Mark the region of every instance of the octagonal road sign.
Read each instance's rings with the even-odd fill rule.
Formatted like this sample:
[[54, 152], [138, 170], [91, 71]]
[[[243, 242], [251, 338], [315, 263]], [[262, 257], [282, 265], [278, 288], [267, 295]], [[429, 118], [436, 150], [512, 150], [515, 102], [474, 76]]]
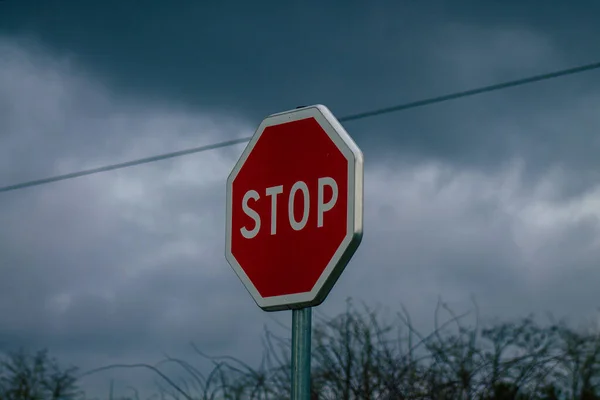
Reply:
[[226, 258], [259, 307], [268, 311], [316, 306], [324, 300], [357, 248], [362, 238], [363, 218], [363, 156], [361, 151], [327, 107], [319, 104], [272, 115], [263, 120], [240, 157], [227, 180], [226, 221]]

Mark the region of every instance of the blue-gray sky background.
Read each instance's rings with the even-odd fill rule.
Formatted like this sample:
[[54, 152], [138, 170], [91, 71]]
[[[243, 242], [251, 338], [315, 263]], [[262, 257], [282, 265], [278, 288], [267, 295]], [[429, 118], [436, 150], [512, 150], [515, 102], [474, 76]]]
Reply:
[[[590, 1], [416, 2], [306, 2], [290, 5], [275, 2], [101, 1], [0, 1], [0, 186], [28, 180], [250, 135], [264, 116], [303, 104], [323, 103], [339, 116], [598, 61], [598, 4]], [[600, 72], [588, 73], [344, 124], [365, 153], [365, 235], [359, 251], [320, 311], [332, 316], [344, 310], [346, 297], [394, 308], [404, 303], [419, 326], [430, 327], [438, 295], [460, 312], [470, 307], [474, 295], [484, 317], [509, 317], [549, 311], [558, 316], [595, 317], [600, 277], [600, 187], [599, 182]], [[87, 368], [115, 362], [157, 362], [166, 353], [196, 360], [188, 345], [191, 340], [211, 354], [231, 354], [252, 362], [260, 355], [260, 337], [265, 324], [284, 332], [276, 322], [290, 324], [290, 313], [266, 314], [258, 309], [223, 259], [225, 179], [244, 146], [237, 146], [0, 195], [0, 351], [22, 346], [48, 347], [60, 360]], [[109, 373], [85, 380], [89, 390], [108, 390]], [[148, 372], [120, 375], [141, 386], [152, 379]]]

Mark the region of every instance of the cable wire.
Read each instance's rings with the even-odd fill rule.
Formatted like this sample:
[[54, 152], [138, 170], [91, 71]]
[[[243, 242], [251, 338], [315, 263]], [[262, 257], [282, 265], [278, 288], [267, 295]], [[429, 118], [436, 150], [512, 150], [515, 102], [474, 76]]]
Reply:
[[[575, 74], [593, 70], [600, 69], [600, 62], [575, 67], [520, 79], [453, 93], [374, 110], [345, 116], [337, 119], [341, 122], [348, 122], [395, 112], [429, 105], [504, 89]], [[36, 186], [103, 172], [125, 168], [181, 156], [217, 149], [250, 141], [251, 136], [237, 139], [230, 140], [174, 152], [166, 153], [121, 163], [114, 164], [46, 178], [23, 182], [7, 186], [0, 187], [0, 193]]]

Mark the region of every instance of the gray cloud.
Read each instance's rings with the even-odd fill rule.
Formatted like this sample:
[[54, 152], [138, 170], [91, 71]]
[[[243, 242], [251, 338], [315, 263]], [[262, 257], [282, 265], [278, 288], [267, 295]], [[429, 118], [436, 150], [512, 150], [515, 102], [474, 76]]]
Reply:
[[[452, 13], [455, 22], [405, 36], [389, 10], [373, 8], [364, 16], [350, 6], [330, 36], [324, 35], [331, 14], [311, 16], [309, 10], [297, 9], [296, 18], [321, 26], [296, 37], [291, 28], [279, 38], [257, 18], [253, 35], [240, 36], [217, 22], [192, 24], [206, 33], [197, 40], [175, 41], [181, 48], [165, 46], [156, 32], [124, 31], [133, 10], [114, 8], [114, 30], [102, 35], [100, 26], [79, 23], [89, 28], [88, 35], [75, 35], [78, 5], [54, 11], [70, 24], [50, 24], [43, 8], [31, 12], [29, 28], [20, 19], [2, 26], [43, 39], [39, 45], [5, 36], [0, 48], [0, 102], [0, 180], [5, 184], [248, 135], [262, 115], [314, 99], [333, 105], [334, 112], [372, 107], [547, 70], [548, 65], [566, 66], [579, 59], [540, 21], [528, 27], [470, 24]], [[485, 315], [511, 316], [549, 310], [561, 315], [590, 315], [595, 311], [598, 249], [598, 188], [593, 171], [598, 89], [589, 75], [398, 114], [347, 125], [365, 151], [367, 165], [365, 235], [361, 248], [320, 311], [332, 315], [342, 310], [347, 296], [391, 307], [405, 303], [420, 326], [428, 328], [438, 295], [462, 312], [474, 294]], [[197, 360], [186, 344], [193, 339], [207, 352], [236, 355], [251, 361], [260, 357], [259, 338], [264, 323], [278, 328], [274, 321], [289, 323], [289, 313], [264, 314], [253, 303], [223, 258], [225, 177], [244, 146], [215, 151], [0, 195], [0, 350], [22, 345], [48, 346], [60, 357], [88, 368], [112, 362], [157, 361], [165, 351]], [[183, 39], [186, 22], [172, 17], [162, 31]], [[407, 10], [400, 18], [411, 33], [421, 9]], [[322, 60], [319, 66], [297, 62], [294, 50]], [[86, 383], [104, 390], [107, 374]], [[164, 16], [164, 10], [151, 6], [140, 11]], [[171, 12], [197, 16], [199, 11], [172, 8]], [[143, 383], [149, 374], [122, 375]], [[155, 46], [135, 35], [154, 35]], [[249, 23], [241, 14], [227, 20]], [[128, 56], [124, 46], [141, 45]], [[146, 60], [155, 48], [156, 65]], [[423, 18], [434, 22], [442, 17], [431, 15]], [[265, 19], [286, 10], [274, 9]], [[12, 1], [13, 18], [20, 12]], [[247, 46], [239, 54], [234, 46]]]
[[[463, 1], [449, 5], [441, 1], [426, 4], [393, 2], [328, 4], [317, 7], [308, 3], [296, 6], [221, 3], [207, 7], [186, 2], [175, 6], [161, 2], [146, 2], [144, 6], [109, 1], [93, 5], [64, 1], [32, 8], [25, 1], [5, 6], [3, 32], [38, 42], [79, 62], [124, 96], [180, 106], [225, 111], [256, 121], [270, 113], [302, 104], [323, 102], [341, 115], [562, 68], [591, 61], [598, 29], [592, 16], [599, 5], [584, 0], [579, 7], [558, 5], [546, 8], [541, 1], [486, 3]], [[562, 146], [547, 137], [562, 139], [568, 135], [561, 129], [531, 126], [551, 110], [579, 109], [582, 94], [597, 92], [597, 78], [589, 74], [441, 105], [351, 124], [354, 135], [364, 149], [377, 157], [402, 154], [438, 158], [460, 164], [498, 167], [515, 152], [523, 152], [534, 179], [558, 159], [570, 165], [594, 158], [580, 156], [590, 151], [585, 141], [590, 132], [582, 132]], [[578, 172], [588, 167], [580, 165]]]

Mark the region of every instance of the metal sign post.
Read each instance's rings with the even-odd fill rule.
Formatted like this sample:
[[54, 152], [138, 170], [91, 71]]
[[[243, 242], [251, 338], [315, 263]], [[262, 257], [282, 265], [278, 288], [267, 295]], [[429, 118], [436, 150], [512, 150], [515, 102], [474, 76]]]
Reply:
[[310, 400], [310, 382], [311, 360], [311, 345], [312, 309], [308, 306], [307, 308], [295, 309], [292, 312], [292, 355], [291, 378], [291, 400]]

